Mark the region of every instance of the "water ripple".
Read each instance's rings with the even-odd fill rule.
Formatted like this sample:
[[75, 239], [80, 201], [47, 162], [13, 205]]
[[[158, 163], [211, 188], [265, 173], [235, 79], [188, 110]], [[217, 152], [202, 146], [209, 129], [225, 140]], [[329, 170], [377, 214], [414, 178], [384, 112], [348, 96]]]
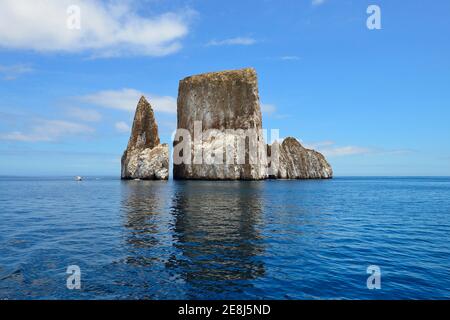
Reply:
[[[339, 178], [328, 181], [203, 182], [199, 181], [168, 182], [130, 181], [124, 182], [114, 179], [87, 180], [79, 183], [66, 179], [0, 179], [0, 298], [18, 299], [415, 299], [450, 298], [450, 178]], [[79, 265], [82, 271], [82, 290], [66, 289], [66, 268], [70, 265]], [[382, 270], [382, 290], [368, 290], [366, 267], [377, 264]]]

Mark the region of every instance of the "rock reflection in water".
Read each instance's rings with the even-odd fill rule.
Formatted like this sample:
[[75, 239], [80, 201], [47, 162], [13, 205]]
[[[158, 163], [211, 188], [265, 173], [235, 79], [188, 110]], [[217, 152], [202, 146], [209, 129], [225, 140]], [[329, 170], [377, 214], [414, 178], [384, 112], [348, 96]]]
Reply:
[[171, 297], [170, 292], [178, 291], [176, 297], [196, 298], [200, 292], [211, 298], [219, 297], [252, 287], [252, 280], [264, 275], [265, 271], [261, 256], [264, 252], [263, 240], [258, 232], [262, 226], [262, 182], [219, 182], [197, 181], [171, 181], [167, 182], [149, 181], [123, 181], [122, 200], [122, 209], [124, 213], [126, 252], [123, 262], [125, 266], [137, 268], [139, 274], [133, 279], [123, 279], [123, 283], [147, 290], [149, 299], [160, 296]]
[[234, 281], [246, 285], [241, 281], [254, 279], [264, 274], [264, 265], [260, 257], [264, 251], [263, 242], [259, 234], [258, 227], [261, 223], [262, 202], [261, 193], [262, 184], [258, 182], [231, 182], [181, 181], [176, 183], [176, 189], [173, 199], [172, 211], [175, 218], [174, 227], [174, 245], [181, 250], [182, 256], [170, 262], [169, 266], [180, 268], [184, 271], [184, 279], [196, 289], [210, 290], [217, 292], [224, 290], [230, 291]]
[[[163, 258], [160, 253], [161, 247], [166, 247], [167, 227], [170, 222], [170, 214], [168, 214], [168, 206], [170, 203], [170, 193], [166, 182], [156, 181], [129, 181], [123, 183], [124, 187], [123, 193], [122, 206], [125, 216], [125, 228], [130, 231], [126, 233], [126, 240], [128, 244], [129, 255], [126, 259], [128, 264], [134, 264], [143, 266], [150, 265], [159, 261]], [[157, 252], [148, 251], [153, 248]]]

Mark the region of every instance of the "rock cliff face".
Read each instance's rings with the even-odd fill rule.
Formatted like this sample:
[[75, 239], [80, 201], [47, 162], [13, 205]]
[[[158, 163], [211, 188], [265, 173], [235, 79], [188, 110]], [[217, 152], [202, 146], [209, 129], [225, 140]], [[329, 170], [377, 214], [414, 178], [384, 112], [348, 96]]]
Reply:
[[127, 148], [122, 156], [121, 167], [121, 179], [166, 180], [169, 178], [169, 148], [167, 144], [160, 144], [160, 140], [158, 134], [158, 130], [151, 104], [142, 96], [137, 106], [131, 134]]
[[[327, 179], [332, 178], [333, 174], [331, 167], [322, 154], [316, 151], [304, 148], [299, 141], [292, 137], [288, 137], [280, 144], [276, 142], [273, 144], [267, 146], [269, 159], [269, 177], [277, 179]], [[278, 151], [279, 156], [271, 158], [272, 155]]]
[[[260, 107], [256, 72], [253, 68], [239, 70], [210, 73], [188, 77], [180, 81], [177, 112], [178, 120], [178, 129], [185, 129], [191, 136], [191, 149], [181, 151], [187, 159], [191, 159], [190, 163], [185, 162], [180, 164], [175, 160], [177, 145], [182, 139], [175, 139], [174, 146], [174, 179], [251, 180], [265, 179], [267, 175], [267, 161], [265, 153], [266, 148], [262, 135], [262, 119]], [[203, 132], [200, 137], [194, 135], [194, 132]], [[234, 150], [235, 154], [226, 152]]]

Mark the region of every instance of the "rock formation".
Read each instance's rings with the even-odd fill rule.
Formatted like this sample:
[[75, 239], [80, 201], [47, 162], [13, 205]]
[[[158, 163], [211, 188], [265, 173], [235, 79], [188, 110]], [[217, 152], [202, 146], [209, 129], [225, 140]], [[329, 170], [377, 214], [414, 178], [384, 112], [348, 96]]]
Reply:
[[[277, 142], [267, 146], [264, 141], [256, 71], [250, 67], [245, 69], [210, 73], [188, 77], [180, 81], [177, 108], [177, 131], [174, 141], [174, 164], [173, 173], [175, 179], [236, 180], [260, 180], [268, 178], [281, 179], [331, 179], [333, 174], [331, 167], [322, 154], [305, 148], [294, 138], [286, 138], [281, 144]], [[169, 148], [167, 144], [161, 144], [158, 134], [158, 130], [151, 104], [142, 96], [137, 107], [130, 139], [122, 158], [121, 178], [129, 179], [168, 180]]]
[[153, 110], [149, 102], [142, 96], [137, 106], [131, 134], [127, 148], [122, 156], [121, 167], [121, 179], [166, 180], [169, 178], [169, 148], [167, 144], [160, 144], [158, 132], [158, 127], [156, 123]]
[[[277, 142], [267, 146], [267, 153], [269, 157], [269, 178], [288, 179], [327, 179], [332, 178], [333, 174], [331, 167], [322, 154], [316, 151], [304, 148], [299, 141], [292, 137], [288, 137], [280, 144]], [[272, 159], [272, 154], [278, 152], [279, 156]]]
[[[190, 150], [182, 150], [183, 155], [189, 159], [191, 163], [176, 163], [175, 158], [178, 151], [177, 145], [183, 140], [175, 138], [174, 147], [174, 179], [245, 180], [258, 180], [267, 178], [267, 163], [265, 153], [266, 147], [262, 135], [262, 119], [260, 107], [256, 72], [253, 68], [239, 70], [209, 73], [189, 77], [180, 81], [177, 110], [178, 122], [178, 129], [186, 129], [192, 138]], [[200, 125], [201, 138], [195, 138], [195, 124]], [[227, 150], [243, 150], [243, 157], [241, 152], [227, 154]]]

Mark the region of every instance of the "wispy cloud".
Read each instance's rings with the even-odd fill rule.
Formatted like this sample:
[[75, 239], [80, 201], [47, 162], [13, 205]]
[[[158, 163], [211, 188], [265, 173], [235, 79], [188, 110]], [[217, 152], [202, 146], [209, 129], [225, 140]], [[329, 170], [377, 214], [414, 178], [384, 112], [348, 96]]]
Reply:
[[287, 61], [293, 61], [300, 60], [300, 57], [298, 56], [292, 55], [288, 55], [290, 56], [282, 56], [281, 55], [280, 60]]
[[28, 73], [33, 72], [33, 68], [29, 66], [21, 64], [18, 64], [14, 65], [0, 65], [0, 76], [5, 80], [14, 80], [16, 79], [20, 76]]
[[270, 117], [276, 119], [284, 119], [291, 116], [288, 114], [283, 114], [279, 113], [277, 108], [276, 105], [273, 104], [261, 103], [260, 108], [261, 106], [261, 112], [265, 114], [265, 116]]
[[73, 107], [74, 108], [69, 108], [67, 111], [67, 115], [70, 117], [78, 119], [87, 122], [98, 122], [102, 119], [102, 115], [96, 110], [88, 109]]
[[369, 148], [354, 146], [347, 146], [341, 147], [335, 146], [333, 147], [329, 147], [321, 149], [319, 150], [327, 156], [333, 157], [342, 156], [359, 155], [364, 154], [368, 154], [374, 152]]
[[261, 103], [261, 111], [266, 114], [269, 115], [270, 115], [276, 112], [276, 106], [272, 104], [269, 104]]
[[321, 5], [325, 3], [325, 0], [312, 0], [311, 3], [313, 6], [317, 6]]
[[28, 132], [16, 131], [0, 134], [0, 140], [4, 140], [26, 142], [49, 142], [58, 140], [66, 136], [74, 136], [92, 134], [95, 130], [95, 129], [85, 125], [61, 120], [51, 120], [35, 119], [33, 125], [26, 130]]
[[35, 155], [39, 155], [50, 156], [48, 155], [57, 156], [73, 156], [94, 157], [111, 157], [118, 156], [118, 152], [93, 152], [78, 150], [73, 150], [69, 151], [65, 150], [45, 149], [16, 148], [12, 148], [14, 149], [0, 150], [0, 155], [30, 156]]
[[175, 98], [170, 96], [160, 96], [152, 94], [146, 94], [135, 89], [123, 88], [125, 89], [113, 90], [106, 90], [83, 96], [78, 98], [78, 100], [94, 105], [103, 107], [132, 112], [135, 111], [137, 103], [142, 95], [146, 96], [155, 111], [166, 113], [176, 113], [177, 106], [177, 102]]
[[325, 155], [325, 156], [332, 157], [350, 156], [357, 155], [381, 155], [379, 154], [388, 155], [402, 155], [410, 153], [414, 151], [407, 149], [389, 149], [366, 147], [356, 146], [352, 145], [342, 146], [337, 145], [334, 141], [326, 141], [311, 143], [304, 143], [305, 148], [313, 149], [319, 151]]
[[212, 40], [206, 44], [208, 45], [206, 46], [227, 46], [238, 45], [247, 46], [255, 44], [257, 41], [254, 39], [250, 37], [234, 37], [236, 38], [232, 38], [221, 40]]
[[[0, 5], [0, 47], [12, 49], [19, 49], [34, 50], [40, 52], [67, 52], [74, 53], [87, 52], [98, 57], [105, 57], [129, 55], [164, 56], [178, 51], [182, 46], [180, 40], [189, 33], [189, 22], [195, 12], [191, 10], [186, 10], [182, 12], [168, 12], [163, 14], [151, 16], [141, 16], [134, 10], [132, 1], [68, 0], [1, 0]], [[74, 5], [80, 7], [81, 29], [68, 28], [68, 20], [75, 14], [67, 9]]]
[[125, 122], [122, 121], [120, 122], [115, 123], [115, 128], [117, 132], [122, 133], [129, 133], [131, 129], [129, 125]]
[[328, 147], [335, 145], [335, 142], [330, 140], [325, 140], [327, 141], [322, 141], [318, 142], [308, 143], [301, 141], [302, 145], [303, 143], [305, 147], [311, 149], [317, 149], [321, 148]]

